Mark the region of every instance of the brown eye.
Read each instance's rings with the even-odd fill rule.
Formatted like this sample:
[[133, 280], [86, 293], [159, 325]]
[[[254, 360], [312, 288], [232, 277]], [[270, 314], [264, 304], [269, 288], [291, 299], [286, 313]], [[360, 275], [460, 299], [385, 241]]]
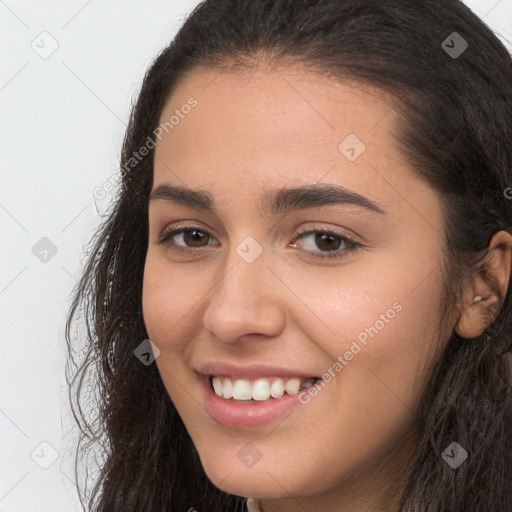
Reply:
[[203, 246], [203, 242], [208, 240], [208, 235], [198, 230], [194, 229], [195, 230], [184, 230], [181, 232], [183, 235], [183, 240], [187, 246], [195, 247], [199, 247]]
[[323, 250], [329, 251], [338, 249], [340, 245], [343, 241], [341, 238], [331, 234], [325, 233], [320, 234], [316, 233], [315, 236], [315, 242], [316, 246]]
[[307, 252], [312, 253], [313, 257], [320, 258], [338, 258], [343, 256], [349, 252], [363, 246], [346, 236], [329, 230], [314, 229], [299, 233], [297, 239], [307, 240], [309, 237], [309, 242], [301, 245], [306, 246]]
[[213, 239], [206, 231], [200, 230], [194, 227], [181, 226], [169, 230], [165, 230], [159, 238], [159, 243], [165, 244], [178, 251], [187, 251], [187, 249], [199, 249], [211, 245], [208, 240]]

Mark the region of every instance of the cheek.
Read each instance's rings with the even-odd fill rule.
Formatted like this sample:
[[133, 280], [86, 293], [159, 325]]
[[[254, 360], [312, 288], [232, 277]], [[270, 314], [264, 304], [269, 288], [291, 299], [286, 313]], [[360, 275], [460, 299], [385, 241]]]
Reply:
[[286, 275], [286, 282], [293, 283], [293, 293], [302, 300], [288, 310], [291, 324], [296, 324], [306, 335], [302, 338], [313, 340], [332, 363], [324, 369], [335, 375], [333, 380], [340, 406], [350, 403], [350, 411], [359, 411], [361, 421], [367, 421], [369, 416], [379, 421], [393, 410], [400, 418], [407, 407], [413, 408], [425, 384], [429, 365], [433, 362], [439, 342], [437, 329], [442, 287], [441, 267], [436, 263], [438, 256], [432, 243], [432, 251], [419, 253], [401, 248], [377, 258], [361, 258], [356, 266], [339, 267], [339, 272], [328, 272], [302, 273], [299, 278], [283, 266], [281, 276]]
[[415, 408], [426, 384], [429, 368], [434, 363], [439, 340], [437, 311], [439, 306], [441, 285], [441, 272], [434, 272], [416, 289], [412, 291], [411, 279], [401, 273], [394, 279], [387, 273], [376, 284], [382, 284], [367, 291], [375, 299], [371, 302], [361, 297], [359, 305], [364, 314], [354, 316], [355, 320], [348, 315], [340, 317], [339, 331], [344, 323], [346, 327], [342, 350], [338, 347], [337, 354], [342, 353], [347, 362], [336, 385], [339, 404], [350, 404], [350, 408], [359, 419], [355, 424], [370, 425], [368, 431], [361, 429], [361, 440], [375, 428], [387, 430], [391, 439], [407, 421], [415, 415]]
[[419, 248], [419, 241], [409, 241], [405, 236], [403, 241], [388, 251], [360, 253], [351, 261], [337, 267], [277, 265], [273, 269], [287, 288], [276, 301], [281, 300], [287, 307], [290, 318], [290, 324], [299, 326], [309, 335], [309, 339], [321, 344], [335, 358], [346, 342], [359, 337], [361, 341], [373, 339], [368, 332], [377, 330], [379, 339], [387, 338], [385, 332], [391, 335], [386, 341], [396, 349], [403, 345], [406, 350], [411, 344], [404, 344], [404, 335], [408, 334], [412, 337], [426, 334], [436, 326], [442, 283], [437, 247], [432, 240], [429, 249], [412, 250], [415, 244]]
[[[190, 394], [181, 392], [183, 383], [187, 383], [190, 377], [184, 369], [184, 363], [187, 359], [187, 352], [190, 348], [190, 340], [194, 335], [192, 329], [198, 323], [192, 320], [195, 302], [191, 297], [194, 289], [186, 284], [187, 280], [175, 270], [167, 261], [150, 252], [146, 259], [143, 280], [142, 300], [143, 316], [148, 336], [160, 349], [160, 354], [156, 362], [162, 381], [170, 397], [177, 409], [181, 411], [194, 410], [195, 403], [190, 401]], [[194, 411], [196, 414], [201, 411]]]
[[202, 292], [203, 288], [199, 283], [192, 285], [195, 276], [188, 276], [187, 273], [154, 254], [149, 252], [146, 260], [143, 279], [142, 304], [144, 320], [149, 337], [159, 345], [160, 349], [169, 348], [169, 343], [178, 344], [180, 339], [175, 336], [182, 330], [188, 319], [194, 315], [194, 308], [206, 291]]

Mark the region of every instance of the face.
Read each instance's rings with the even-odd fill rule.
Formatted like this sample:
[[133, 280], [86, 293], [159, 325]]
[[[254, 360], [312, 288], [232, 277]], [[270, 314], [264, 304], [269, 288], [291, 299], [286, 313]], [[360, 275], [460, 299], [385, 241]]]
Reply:
[[[143, 285], [143, 312], [148, 335], [161, 352], [156, 361], [161, 378], [198, 451], [207, 475], [216, 486], [230, 493], [286, 504], [290, 495], [307, 503], [332, 503], [333, 496], [344, 497], [346, 503], [372, 494], [389, 479], [391, 463], [401, 464], [413, 455], [414, 447], [404, 442], [436, 350], [443, 341], [437, 330], [441, 290], [442, 218], [440, 200], [431, 188], [419, 179], [395, 147], [393, 134], [398, 118], [385, 95], [354, 82], [332, 82], [322, 76], [282, 67], [273, 69], [262, 67], [249, 71], [194, 70], [180, 83], [165, 106], [160, 123], [177, 116], [155, 147], [153, 195], [149, 203], [149, 240]], [[175, 193], [175, 186], [194, 193]]]

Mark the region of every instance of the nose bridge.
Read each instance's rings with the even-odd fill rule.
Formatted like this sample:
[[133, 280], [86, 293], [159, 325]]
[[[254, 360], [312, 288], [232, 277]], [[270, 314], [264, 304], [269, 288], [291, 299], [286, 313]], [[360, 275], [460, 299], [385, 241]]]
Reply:
[[[242, 301], [253, 301], [256, 305], [269, 291], [268, 274], [272, 273], [267, 269], [268, 259], [267, 254], [263, 246], [263, 242], [259, 242], [252, 236], [246, 236], [236, 245], [230, 248], [225, 267], [226, 271], [219, 284], [222, 288], [221, 293], [228, 293], [226, 299], [237, 299]], [[249, 294], [246, 298], [242, 296]]]
[[267, 336], [277, 336], [284, 327], [286, 319], [286, 309], [280, 301], [275, 287], [271, 281], [276, 279], [267, 267], [267, 259], [263, 251], [263, 247], [253, 237], [248, 237], [231, 250], [222, 274], [212, 290], [204, 318], [205, 327], [221, 339], [227, 342], [235, 341], [245, 334], [263, 334]]

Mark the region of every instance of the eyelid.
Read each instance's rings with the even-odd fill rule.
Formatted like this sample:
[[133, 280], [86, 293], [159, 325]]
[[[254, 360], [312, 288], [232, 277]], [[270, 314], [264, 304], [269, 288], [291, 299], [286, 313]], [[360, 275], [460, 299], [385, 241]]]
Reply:
[[[340, 232], [336, 229], [332, 228], [328, 228], [320, 225], [316, 225], [305, 228], [299, 229], [296, 233], [291, 243], [287, 247], [296, 247], [296, 242], [307, 235], [319, 233], [335, 236], [339, 238], [341, 243], [344, 243], [347, 247], [330, 251], [322, 251], [304, 250], [303, 252], [310, 254], [310, 257], [317, 260], [340, 259], [357, 250], [365, 248], [363, 244], [355, 240], [353, 236]], [[210, 232], [200, 227], [185, 223], [178, 223], [164, 228], [158, 239], [158, 243], [166, 245], [175, 252], [183, 254], [197, 254], [203, 249], [211, 245], [209, 242], [206, 246], [196, 247], [185, 247], [169, 241], [175, 236], [188, 231], [198, 231], [204, 233], [209, 238], [216, 238]]]
[[[210, 238], [215, 238], [209, 231], [201, 227], [188, 224], [181, 224], [177, 223], [163, 228], [163, 229], [158, 237], [157, 242], [160, 244], [164, 244], [169, 243], [168, 239], [187, 231], [197, 231], [201, 232], [205, 234]], [[193, 248], [187, 248], [193, 251]]]
[[[358, 243], [353, 235], [338, 231], [338, 229], [334, 228], [326, 227], [313, 221], [313, 226], [301, 229], [297, 228], [292, 231], [296, 231], [294, 238], [294, 242], [301, 236], [314, 232], [331, 233], [335, 235], [346, 239], [355, 243]], [[196, 226], [185, 221], [181, 223], [179, 221], [175, 224], [171, 224], [164, 227], [161, 231], [157, 240], [160, 242], [171, 233], [177, 234], [177, 232], [182, 231], [195, 230], [204, 232], [211, 236], [211, 228], [204, 229], [200, 226]], [[273, 243], [279, 236], [284, 236], [284, 230], [279, 230], [279, 232], [274, 234], [272, 238]]]
[[339, 227], [335, 227], [327, 226], [317, 221], [313, 221], [306, 227], [293, 229], [296, 233], [295, 237], [297, 238], [303, 235], [312, 233], [313, 232], [329, 233], [335, 235], [353, 242], [358, 244], [357, 237], [352, 231]]

